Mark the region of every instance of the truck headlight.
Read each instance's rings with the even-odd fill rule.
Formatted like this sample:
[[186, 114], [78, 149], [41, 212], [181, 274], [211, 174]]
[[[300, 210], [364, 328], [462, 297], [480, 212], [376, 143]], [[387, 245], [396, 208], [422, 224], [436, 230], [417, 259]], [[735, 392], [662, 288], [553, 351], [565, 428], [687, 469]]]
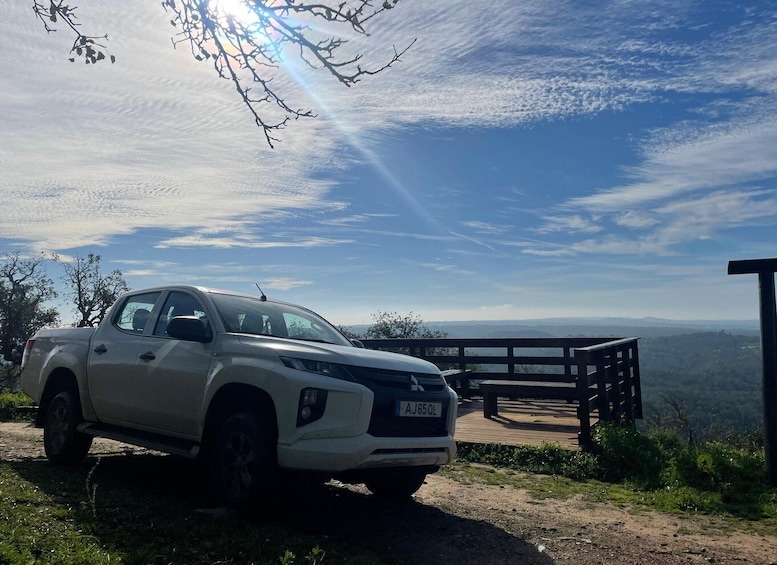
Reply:
[[342, 380], [350, 381], [354, 382], [354, 379], [345, 367], [341, 365], [327, 362], [298, 358], [282, 356], [280, 359], [286, 367], [330, 377]]

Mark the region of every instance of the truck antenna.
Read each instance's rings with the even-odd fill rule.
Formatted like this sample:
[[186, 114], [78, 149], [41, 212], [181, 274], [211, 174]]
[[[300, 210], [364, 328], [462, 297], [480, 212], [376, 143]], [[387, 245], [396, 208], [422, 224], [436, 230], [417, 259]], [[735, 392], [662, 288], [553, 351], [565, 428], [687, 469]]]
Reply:
[[263, 302], [267, 300], [267, 298], [260, 287], [258, 283], [255, 283], [255, 285], [259, 291], [261, 296], [260, 295], [260, 300]]

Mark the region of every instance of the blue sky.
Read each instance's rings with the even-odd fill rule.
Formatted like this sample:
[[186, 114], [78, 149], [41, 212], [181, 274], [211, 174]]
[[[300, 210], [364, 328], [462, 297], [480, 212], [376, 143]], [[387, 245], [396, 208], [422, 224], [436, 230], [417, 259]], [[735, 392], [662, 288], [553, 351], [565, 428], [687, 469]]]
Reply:
[[64, 259], [93, 252], [102, 255], [106, 268], [121, 268], [132, 288], [181, 282], [252, 292], [257, 281], [269, 296], [309, 306], [337, 324], [368, 323], [376, 310], [415, 312], [428, 321], [505, 320], [576, 316], [662, 317], [676, 319], [756, 319], [759, 313], [756, 276], [726, 276], [728, 260], [777, 257], [777, 11], [773, 2], [689, 1], [564, 2], [495, 0], [489, 2], [401, 0], [397, 8], [372, 23], [370, 39], [353, 37], [351, 45], [377, 65], [390, 57], [393, 48], [417, 40], [398, 65], [349, 89], [291, 62], [275, 78], [294, 105], [313, 107], [319, 118], [292, 122], [272, 151], [231, 87], [182, 48], [171, 47], [169, 17], [157, 2], [80, 2], [79, 15], [85, 30], [108, 34], [117, 63], [87, 66], [66, 61], [72, 38], [62, 30], [48, 37], [25, 0], [2, 0], [0, 98], [0, 192], [5, 210], [0, 219], [0, 251], [56, 252]]

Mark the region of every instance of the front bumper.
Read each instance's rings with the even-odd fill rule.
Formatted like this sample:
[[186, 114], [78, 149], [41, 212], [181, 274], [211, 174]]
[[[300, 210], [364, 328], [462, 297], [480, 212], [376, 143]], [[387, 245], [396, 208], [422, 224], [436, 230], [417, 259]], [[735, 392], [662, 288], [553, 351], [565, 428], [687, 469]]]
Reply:
[[416, 466], [438, 466], [450, 463], [456, 455], [456, 446], [453, 436], [429, 438], [384, 438], [374, 437], [368, 434], [363, 434], [355, 437], [310, 439], [298, 441], [291, 445], [278, 445], [278, 462], [280, 467], [287, 469], [317, 471], [334, 473], [352, 470]]

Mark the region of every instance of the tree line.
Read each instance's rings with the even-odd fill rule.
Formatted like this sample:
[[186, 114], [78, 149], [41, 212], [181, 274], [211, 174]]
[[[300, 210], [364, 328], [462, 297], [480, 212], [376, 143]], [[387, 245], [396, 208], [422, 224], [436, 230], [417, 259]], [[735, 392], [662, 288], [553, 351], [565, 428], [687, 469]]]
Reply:
[[16, 382], [26, 340], [42, 328], [56, 326], [62, 324], [62, 314], [50, 303], [61, 296], [53, 279], [48, 275], [47, 268], [51, 263], [61, 263], [63, 271], [61, 278], [64, 289], [61, 297], [71, 304], [76, 315], [71, 325], [81, 327], [96, 326], [119, 295], [130, 289], [121, 272], [118, 268], [106, 273], [101, 267], [102, 256], [90, 253], [86, 256], [77, 256], [71, 261], [65, 262], [55, 255], [26, 256], [18, 252], [3, 252], [0, 261], [0, 359], [2, 363], [0, 374], [0, 389]]

